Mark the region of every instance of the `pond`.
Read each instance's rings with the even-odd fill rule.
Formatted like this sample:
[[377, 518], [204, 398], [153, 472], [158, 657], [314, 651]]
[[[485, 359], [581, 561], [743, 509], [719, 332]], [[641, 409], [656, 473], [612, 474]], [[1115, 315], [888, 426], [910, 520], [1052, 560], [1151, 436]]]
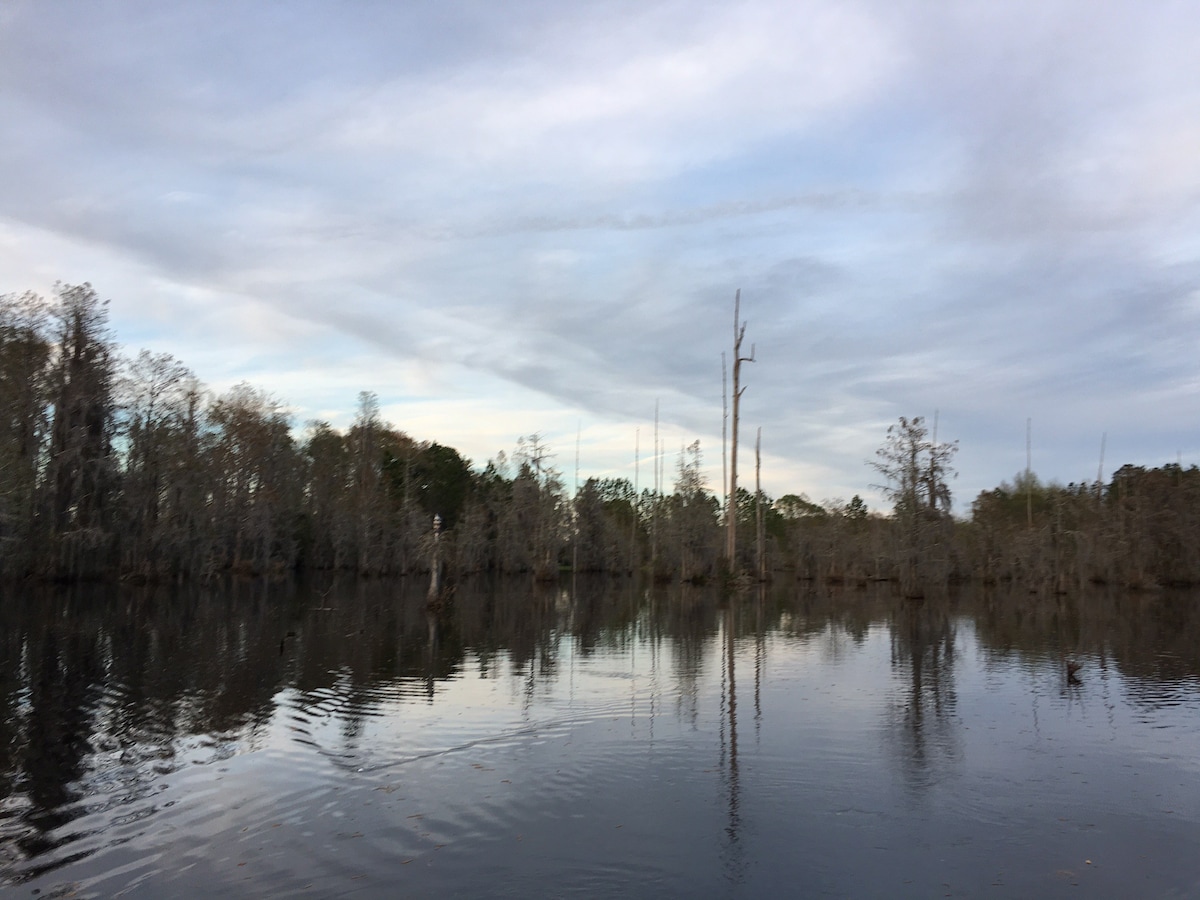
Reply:
[[1041, 596], [995, 590], [910, 601], [876, 590], [821, 591], [791, 582], [725, 599], [712, 590], [603, 581], [532, 587], [528, 581], [460, 584], [451, 601], [431, 611], [419, 586], [385, 582], [247, 583], [202, 588], [26, 590], [5, 594], [0, 610], [0, 884], [14, 896], [433, 896], [1200, 897], [1200, 608], [1193, 594]]

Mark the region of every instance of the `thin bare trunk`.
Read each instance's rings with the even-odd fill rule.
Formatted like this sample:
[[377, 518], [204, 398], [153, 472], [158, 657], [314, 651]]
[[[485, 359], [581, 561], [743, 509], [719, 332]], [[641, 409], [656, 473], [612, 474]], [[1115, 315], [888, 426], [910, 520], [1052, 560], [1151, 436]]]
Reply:
[[757, 433], [755, 456], [756, 494], [756, 523], [758, 579], [763, 583], [766, 579], [766, 570], [764, 550], [765, 537], [764, 524], [763, 496], [761, 488], [761, 442], [762, 430], [759, 426]]
[[652, 533], [651, 573], [652, 577], [656, 574], [657, 558], [658, 495], [659, 491], [659, 469], [657, 455], [659, 451], [659, 405], [656, 399], [655, 414], [654, 451], [652, 459], [654, 475], [654, 486], [652, 498], [651, 518]]
[[[722, 399], [723, 409], [722, 432], [722, 490], [727, 491], [729, 483], [728, 476], [728, 440], [727, 436], [729, 415], [728, 406], [728, 379], [726, 354], [722, 351]], [[724, 507], [727, 515], [729, 510], [728, 496], [726, 492]]]
[[1027, 528], [1032, 529], [1033, 525], [1032, 514], [1032, 479], [1031, 456], [1031, 418], [1027, 418], [1027, 434], [1026, 439], [1027, 463], [1025, 472], [1026, 480], [1026, 486]]
[[636, 564], [638, 549], [637, 533], [640, 520], [640, 487], [639, 483], [640, 455], [640, 428], [636, 428], [635, 433], [635, 473], [633, 502], [634, 506], [631, 526], [630, 557], [630, 570], [632, 574], [637, 568]]
[[575, 581], [578, 571], [578, 548], [580, 535], [578, 510], [579, 492], [580, 449], [581, 433], [581, 422], [577, 427], [577, 435], [575, 461], [575, 471], [574, 498], [572, 503], [573, 519], [572, 579], [573, 591], [573, 597]]
[[737, 459], [740, 398], [745, 389], [740, 386], [740, 370], [742, 362], [754, 362], [754, 349], [752, 344], [750, 357], [741, 357], [741, 350], [746, 324], [740, 320], [740, 288], [735, 294], [733, 380], [732, 395], [732, 413], [729, 467], [729, 495], [727, 499], [727, 541], [726, 554], [731, 571], [737, 567]]

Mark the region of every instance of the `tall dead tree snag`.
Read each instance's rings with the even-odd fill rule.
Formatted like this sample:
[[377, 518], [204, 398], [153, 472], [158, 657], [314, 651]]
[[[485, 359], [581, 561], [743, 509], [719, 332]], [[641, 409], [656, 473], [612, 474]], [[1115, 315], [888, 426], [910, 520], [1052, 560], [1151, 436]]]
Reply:
[[729, 471], [729, 491], [727, 499], [726, 517], [727, 537], [726, 555], [731, 572], [737, 568], [737, 458], [740, 397], [746, 388], [740, 387], [740, 371], [742, 362], [754, 362], [754, 344], [748, 357], [742, 357], [742, 346], [746, 324], [740, 320], [740, 288], [735, 294], [734, 336], [732, 378], [732, 408]]
[[755, 450], [755, 478], [756, 482], [755, 501], [756, 525], [756, 552], [757, 576], [760, 583], [766, 581], [765, 532], [764, 515], [764, 497], [761, 487], [761, 446], [762, 428], [758, 427]]

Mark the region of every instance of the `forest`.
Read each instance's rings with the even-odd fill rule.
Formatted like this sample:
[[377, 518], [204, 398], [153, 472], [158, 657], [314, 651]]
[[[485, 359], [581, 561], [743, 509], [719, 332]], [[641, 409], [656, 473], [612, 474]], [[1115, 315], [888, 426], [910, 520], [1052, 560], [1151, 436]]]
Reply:
[[731, 516], [705, 482], [699, 441], [679, 452], [672, 475], [641, 489], [627, 479], [587, 478], [572, 497], [552, 449], [538, 433], [521, 437], [513, 450], [477, 467], [449, 446], [414, 439], [382, 420], [376, 397], [364, 391], [349, 429], [314, 420], [298, 432], [280, 401], [246, 383], [214, 397], [185, 365], [165, 353], [121, 356], [104, 301], [86, 284], [57, 286], [52, 299], [30, 293], [0, 295], [0, 576], [7, 580], [120, 579], [137, 582], [200, 580], [227, 575], [281, 577], [297, 571], [337, 571], [372, 577], [445, 574], [446, 582], [486, 573], [523, 573], [544, 581], [570, 571], [681, 581], [800, 579], [835, 584], [895, 583], [909, 597], [960, 582], [1010, 583], [1053, 594], [1095, 583], [1138, 588], [1200, 585], [1200, 471], [1196, 466], [1120, 467], [1109, 480], [1047, 485], [1028, 470], [974, 499], [966, 516], [952, 516], [950, 487], [957, 442], [940, 442], [923, 418], [902, 418], [889, 429], [871, 467], [892, 511], [872, 514], [860, 497], [817, 504], [801, 493], [775, 497], [739, 487]]

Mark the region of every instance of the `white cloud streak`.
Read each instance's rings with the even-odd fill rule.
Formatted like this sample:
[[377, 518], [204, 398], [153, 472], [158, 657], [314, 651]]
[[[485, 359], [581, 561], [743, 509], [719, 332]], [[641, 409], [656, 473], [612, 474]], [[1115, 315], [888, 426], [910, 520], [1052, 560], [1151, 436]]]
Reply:
[[53, 280], [92, 281], [112, 302], [117, 333], [132, 345], [172, 351], [217, 388], [247, 378], [290, 402], [298, 418], [350, 416], [358, 389], [377, 390], [390, 417], [417, 436], [454, 444], [480, 462], [533, 430], [568, 445], [581, 421], [588, 434], [585, 471], [627, 470], [634, 431], [660, 400], [673, 443], [702, 438], [712, 481], [720, 463], [720, 355], [729, 341], [732, 291], [740, 285], [760, 360], [747, 371], [746, 422], [764, 425], [772, 492], [803, 491], [814, 497], [871, 495], [866, 461], [896, 415], [939, 415], [943, 435], [961, 440], [959, 496], [965, 500], [1023, 467], [1024, 419], [1034, 418], [1037, 470], [1063, 480], [1091, 477], [1101, 433], [1121, 462], [1199, 461], [1196, 342], [1200, 325], [1200, 27], [1189, 4], [996, 3], [967, 5], [821, 2], [416, 4], [67, 2], [12, 0], [0, 14], [0, 290], [48, 289]]

